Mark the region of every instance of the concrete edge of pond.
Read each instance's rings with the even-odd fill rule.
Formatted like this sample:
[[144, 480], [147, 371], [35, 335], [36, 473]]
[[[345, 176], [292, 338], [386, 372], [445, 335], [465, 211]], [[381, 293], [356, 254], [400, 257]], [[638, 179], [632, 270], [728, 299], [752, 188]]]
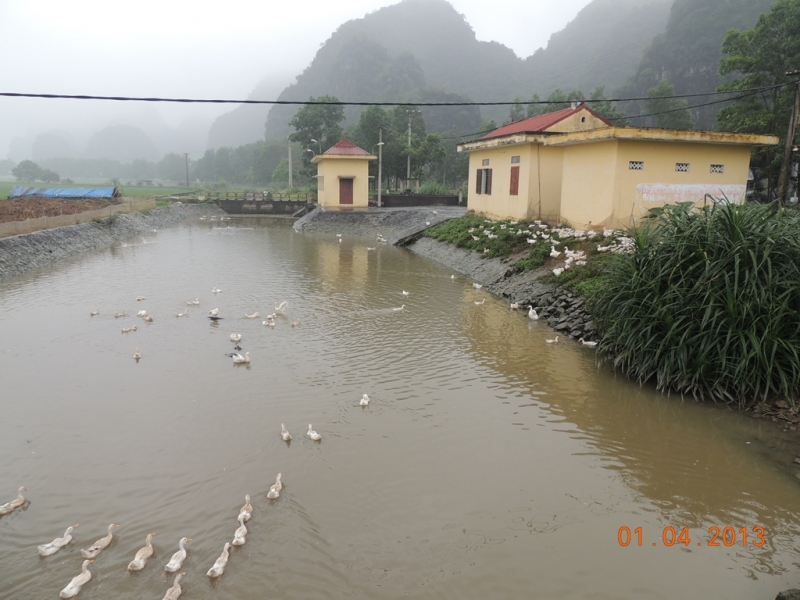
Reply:
[[223, 211], [213, 204], [195, 205], [176, 204], [169, 207], [153, 209], [149, 211], [115, 215], [99, 221], [67, 226], [8, 237], [0, 239], [0, 282], [55, 264], [63, 260], [95, 250], [103, 249], [123, 240], [160, 228], [171, 226], [191, 218], [195, 218], [205, 215], [225, 215]]

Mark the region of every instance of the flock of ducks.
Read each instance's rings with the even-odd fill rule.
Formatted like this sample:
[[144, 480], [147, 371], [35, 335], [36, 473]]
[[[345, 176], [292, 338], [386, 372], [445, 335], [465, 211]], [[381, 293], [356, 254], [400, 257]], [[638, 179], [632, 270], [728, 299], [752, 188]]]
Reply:
[[[100, 553], [111, 544], [114, 537], [112, 531], [120, 526], [113, 523], [108, 526], [106, 535], [87, 547], [80, 550], [83, 560], [80, 573], [74, 577], [60, 592], [60, 598], [65, 599], [76, 597], [84, 585], [92, 579], [92, 573], [89, 567]], [[244, 546], [248, 531], [245, 523], [253, 516], [253, 508], [249, 494], [245, 496], [245, 503], [240, 510], [237, 519], [238, 526], [234, 532], [232, 541], [224, 544], [223, 551], [206, 573], [209, 578], [216, 579], [222, 576], [229, 559], [231, 546]], [[143, 570], [154, 553], [152, 540], [156, 533], [148, 533], [145, 540], [145, 545], [136, 552], [133, 559], [127, 564], [127, 571], [131, 572]], [[72, 531], [80, 525], [75, 524], [68, 527], [63, 536], [55, 538], [51, 543], [39, 545], [37, 549], [40, 556], [48, 557], [53, 555], [73, 541]], [[164, 573], [174, 573], [180, 571], [187, 556], [186, 544], [193, 540], [189, 537], [182, 537], [178, 543], [178, 549], [163, 567]], [[18, 497], [0, 506], [0, 515], [7, 515], [28, 502], [22, 494], [29, 489], [25, 486], [18, 488]], [[162, 600], [176, 600], [182, 593], [181, 580], [187, 573], [181, 571], [175, 578], [172, 585], [166, 592]], [[267, 493], [267, 498], [271, 500], [278, 499], [283, 488], [282, 473], [278, 473], [275, 481]], [[321, 436], [309, 424], [308, 437], [316, 441], [321, 440]], [[291, 440], [291, 436], [282, 423], [281, 437], [286, 441]]]

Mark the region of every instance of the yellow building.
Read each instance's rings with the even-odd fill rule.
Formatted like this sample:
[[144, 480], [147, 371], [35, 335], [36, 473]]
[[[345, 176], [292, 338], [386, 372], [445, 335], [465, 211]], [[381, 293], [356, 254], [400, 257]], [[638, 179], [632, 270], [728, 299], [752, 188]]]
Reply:
[[457, 151], [470, 153], [468, 208], [478, 213], [497, 218], [540, 219], [553, 224], [565, 222], [576, 228], [626, 227], [647, 213], [648, 209], [678, 202], [703, 203], [707, 194], [715, 197], [726, 196], [733, 202], [744, 202], [752, 146], [778, 144], [778, 137], [750, 134], [615, 127], [585, 105], [581, 105], [512, 123], [493, 131], [476, 141], [460, 144]]
[[368, 172], [369, 161], [378, 158], [359, 147], [349, 140], [345, 138], [324, 152], [313, 157], [311, 162], [317, 164], [317, 174], [318, 204], [324, 207], [368, 207], [368, 200], [369, 177]]

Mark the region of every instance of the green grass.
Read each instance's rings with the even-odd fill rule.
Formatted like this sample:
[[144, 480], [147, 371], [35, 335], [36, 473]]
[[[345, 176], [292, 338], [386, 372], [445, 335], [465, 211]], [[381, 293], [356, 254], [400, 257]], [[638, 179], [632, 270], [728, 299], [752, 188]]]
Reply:
[[794, 403], [800, 390], [800, 217], [795, 210], [753, 203], [737, 206], [722, 202], [695, 212], [679, 205], [668, 208], [631, 233], [635, 243], [633, 253], [609, 256], [604, 276], [589, 305], [602, 336], [599, 348], [613, 358], [613, 364], [641, 383], [653, 381], [659, 389], [746, 407], [778, 398]]

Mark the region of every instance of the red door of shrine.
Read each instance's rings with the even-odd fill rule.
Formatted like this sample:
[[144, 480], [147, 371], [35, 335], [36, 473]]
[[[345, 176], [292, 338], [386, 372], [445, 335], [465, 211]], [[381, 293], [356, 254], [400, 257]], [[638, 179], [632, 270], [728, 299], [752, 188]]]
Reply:
[[345, 179], [343, 178], [339, 180], [339, 196], [340, 204], [353, 204], [353, 179]]

